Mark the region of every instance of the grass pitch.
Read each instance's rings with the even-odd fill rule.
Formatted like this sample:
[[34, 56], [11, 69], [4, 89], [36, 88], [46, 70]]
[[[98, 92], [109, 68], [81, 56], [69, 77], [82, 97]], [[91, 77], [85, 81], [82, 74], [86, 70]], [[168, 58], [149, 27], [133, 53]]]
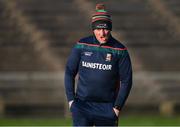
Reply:
[[[180, 126], [180, 116], [166, 117], [154, 115], [148, 116], [137, 115], [133, 115], [131, 116], [121, 116], [119, 119], [119, 125], [122, 126]], [[41, 118], [33, 119], [17, 118], [19, 119], [12, 118], [6, 119], [2, 118], [1, 120], [0, 118], [0, 126], [72, 126], [72, 122], [71, 118], [64, 119], [60, 118], [53, 118], [45, 119]]]

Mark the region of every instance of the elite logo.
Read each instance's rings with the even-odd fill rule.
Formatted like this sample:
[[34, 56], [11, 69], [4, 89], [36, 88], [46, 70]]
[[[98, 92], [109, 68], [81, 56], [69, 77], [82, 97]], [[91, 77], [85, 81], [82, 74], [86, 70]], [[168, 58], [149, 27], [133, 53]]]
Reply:
[[94, 53], [90, 52], [84, 52], [84, 55], [86, 56], [90, 56]]

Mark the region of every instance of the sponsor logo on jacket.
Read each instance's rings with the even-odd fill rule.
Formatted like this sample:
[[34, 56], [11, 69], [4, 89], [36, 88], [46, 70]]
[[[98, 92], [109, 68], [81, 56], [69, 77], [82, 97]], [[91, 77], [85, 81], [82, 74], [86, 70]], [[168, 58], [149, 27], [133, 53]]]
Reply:
[[105, 70], [112, 70], [112, 65], [103, 64], [97, 63], [93, 63], [82, 61], [82, 66], [88, 68], [94, 69]]

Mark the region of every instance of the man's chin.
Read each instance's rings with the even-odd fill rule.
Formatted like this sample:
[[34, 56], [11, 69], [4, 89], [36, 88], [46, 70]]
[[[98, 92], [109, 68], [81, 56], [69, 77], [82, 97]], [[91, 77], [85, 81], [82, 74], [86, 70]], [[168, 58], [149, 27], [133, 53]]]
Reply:
[[100, 41], [101, 44], [108, 42], [106, 41]]

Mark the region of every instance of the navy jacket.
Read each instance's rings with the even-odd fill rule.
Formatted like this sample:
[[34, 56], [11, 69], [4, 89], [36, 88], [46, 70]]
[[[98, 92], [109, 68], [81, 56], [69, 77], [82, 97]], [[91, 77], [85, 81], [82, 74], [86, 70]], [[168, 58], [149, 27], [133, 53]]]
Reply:
[[[122, 108], [129, 94], [132, 84], [132, 70], [130, 58], [126, 47], [116, 40], [111, 36], [107, 43], [101, 45], [94, 36], [90, 36], [82, 39], [78, 42], [74, 46], [69, 57], [66, 65], [65, 76], [65, 88], [68, 101], [74, 100], [76, 98], [87, 101], [100, 102], [110, 102], [114, 103], [114, 106], [118, 106]], [[75, 78], [78, 73], [77, 89], [75, 89]]]

